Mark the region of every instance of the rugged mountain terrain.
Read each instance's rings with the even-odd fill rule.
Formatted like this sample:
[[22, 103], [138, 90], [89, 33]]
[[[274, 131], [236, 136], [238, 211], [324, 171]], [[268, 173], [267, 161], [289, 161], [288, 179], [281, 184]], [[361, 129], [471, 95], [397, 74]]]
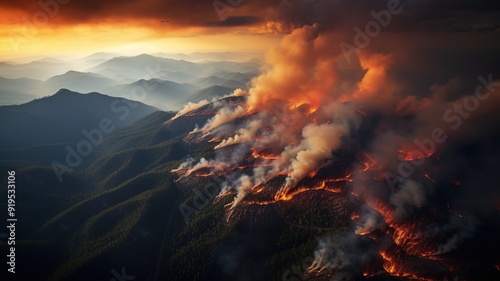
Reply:
[[110, 127], [119, 128], [130, 124], [158, 110], [159, 109], [140, 103], [121, 98], [112, 97], [96, 93], [82, 94], [65, 89], [61, 89], [54, 95], [39, 99], [20, 105], [4, 106], [0, 107], [0, 129], [8, 134], [0, 140], [1, 147], [7, 149], [28, 147], [36, 145], [46, 145], [80, 141], [86, 137], [81, 132], [85, 130], [90, 131], [98, 128], [103, 120], [111, 122]]
[[[234, 201], [232, 197], [215, 198], [224, 187], [224, 175], [211, 174], [212, 169], [196, 169], [189, 178], [173, 173], [183, 162], [214, 158], [214, 143], [199, 138], [199, 133], [190, 133], [192, 129], [206, 123], [221, 106], [236, 108], [243, 101], [243, 97], [230, 97], [221, 102], [206, 105], [183, 115], [158, 111], [111, 133], [87, 156], [81, 165], [63, 175], [60, 182], [50, 164], [59, 148], [49, 143], [38, 156], [26, 156], [22, 163], [14, 160], [24, 153], [32, 155], [29, 148], [13, 151], [10, 158], [2, 156], [0, 164], [3, 175], [8, 170], [16, 170], [17, 180], [18, 217], [22, 219], [17, 230], [18, 241], [17, 245], [19, 273], [16, 280], [96, 280], [117, 278], [113, 272], [134, 276], [138, 280], [329, 280], [329, 273], [314, 275], [306, 274], [314, 258], [314, 251], [325, 236], [329, 236], [335, 242], [350, 236], [351, 216], [359, 207], [356, 198], [349, 194], [349, 174], [353, 172], [351, 163], [370, 166], [369, 160], [351, 150], [342, 151], [342, 161], [331, 163], [301, 183], [310, 190], [292, 190], [290, 198], [275, 201], [273, 193], [279, 189], [285, 177], [278, 177], [266, 183], [264, 192], [246, 197], [228, 219], [226, 206]], [[407, 280], [406, 276], [398, 279], [380, 272], [369, 277], [358, 276], [358, 280]], [[477, 280], [495, 280], [495, 271], [484, 271]], [[354, 243], [369, 250], [374, 242], [367, 238]], [[241, 171], [251, 170], [255, 158], [249, 155]], [[224, 155], [234, 155], [238, 150], [238, 146], [223, 147]], [[372, 263], [374, 269], [381, 269], [383, 260]], [[335, 240], [335, 234], [343, 238]]]
[[[178, 175], [170, 172], [188, 157], [199, 158], [213, 155], [211, 143], [188, 143], [183, 140], [197, 124], [202, 124], [214, 114], [211, 103], [190, 115], [172, 119], [173, 113], [157, 112], [109, 134], [77, 168], [63, 175], [63, 182], [59, 181], [50, 164], [64, 156], [63, 148], [51, 142], [42, 148], [23, 148], [7, 151], [3, 150], [0, 164], [2, 171], [16, 170], [17, 180], [18, 217], [23, 219], [17, 230], [19, 259], [17, 280], [31, 280], [35, 278], [46, 280], [71, 280], [110, 279], [114, 277], [110, 272], [115, 268], [119, 273], [124, 266], [127, 273], [143, 280], [237, 280], [250, 275], [254, 280], [279, 280], [292, 263], [301, 266], [302, 257], [312, 253], [317, 242], [314, 237], [323, 230], [285, 221], [277, 209], [247, 211], [269, 213], [265, 221], [258, 221], [244, 212], [238, 215], [240, 219], [231, 223], [226, 222], [224, 212], [227, 199], [213, 204], [214, 195], [221, 185], [217, 178], [197, 180], [194, 185], [188, 181], [178, 181]], [[36, 104], [25, 107], [24, 112], [36, 113]], [[60, 107], [51, 113], [60, 117], [65, 109]], [[81, 109], [93, 110], [80, 101]], [[29, 266], [31, 270], [20, 270]], [[92, 99], [92, 95], [82, 97]], [[337, 227], [337, 223], [327, 228]]]
[[205, 61], [194, 62], [183, 60], [145, 54], [129, 57], [106, 53], [97, 53], [93, 55], [78, 59], [59, 60], [48, 58], [20, 64], [0, 62], [0, 83], [2, 87], [0, 91], [0, 105], [16, 105], [28, 102], [34, 99], [51, 95], [60, 89], [65, 89], [82, 93], [97, 92], [117, 97], [138, 100], [157, 107], [163, 110], [179, 110], [186, 102], [196, 102], [207, 97], [211, 100], [227, 94], [238, 88], [245, 88], [251, 79], [256, 75], [261, 62], [253, 60], [240, 62], [224, 61]]

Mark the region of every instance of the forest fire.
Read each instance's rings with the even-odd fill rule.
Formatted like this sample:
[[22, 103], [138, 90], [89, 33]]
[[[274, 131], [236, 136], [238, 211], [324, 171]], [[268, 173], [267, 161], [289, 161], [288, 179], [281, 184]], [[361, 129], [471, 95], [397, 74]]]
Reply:
[[398, 277], [408, 277], [412, 279], [421, 280], [431, 280], [433, 279], [420, 278], [422, 277], [412, 275], [411, 273], [407, 272], [402, 263], [400, 263], [401, 257], [396, 255], [392, 255], [387, 252], [381, 251], [380, 254], [384, 261], [383, 267], [390, 275]]
[[[202, 177], [221, 177], [226, 184], [217, 201], [226, 196], [235, 196], [234, 202], [225, 205], [228, 210], [226, 219], [231, 220], [235, 211], [239, 213], [251, 206], [257, 207], [276, 206], [280, 204], [299, 204], [303, 195], [318, 192], [326, 192], [348, 198], [353, 194], [354, 202], [358, 210], [350, 213], [350, 218], [355, 227], [353, 232], [359, 237], [363, 237], [375, 242], [380, 262], [368, 262], [364, 264], [362, 276], [366, 278], [374, 278], [384, 272], [390, 276], [404, 280], [440, 281], [447, 276], [457, 276], [460, 266], [454, 265], [452, 258], [443, 256], [464, 238], [456, 238], [452, 232], [437, 232], [434, 220], [439, 217], [445, 219], [447, 213], [464, 220], [465, 218], [450, 209], [449, 204], [438, 210], [427, 207], [425, 198], [442, 182], [436, 176], [440, 170], [431, 165], [435, 160], [428, 163], [428, 172], [422, 172], [419, 178], [428, 180], [421, 182], [416, 178], [398, 182], [392, 191], [386, 184], [387, 173], [384, 168], [370, 152], [353, 150], [349, 147], [335, 153], [340, 157], [315, 166], [292, 180], [293, 175], [302, 164], [292, 164], [294, 160], [287, 153], [278, 153], [279, 146], [262, 147], [258, 144], [265, 139], [266, 131], [259, 131], [255, 133], [256, 141], [245, 154], [239, 154], [241, 145], [250, 145], [246, 142], [226, 147], [222, 151], [230, 158], [242, 159], [234, 163], [224, 161], [204, 160], [197, 163], [193, 160], [172, 171], [179, 174], [181, 179], [189, 176]], [[406, 161], [414, 161], [431, 157], [433, 154], [420, 154], [400, 149], [396, 152]], [[324, 274], [335, 276], [337, 271], [328, 267], [317, 265], [308, 269], [309, 274]], [[462, 186], [462, 181], [448, 179], [449, 187]], [[226, 178], [234, 178], [239, 175], [241, 179], [228, 182]], [[300, 142], [294, 141], [296, 147], [300, 147]], [[212, 139], [222, 143], [222, 138]], [[288, 152], [294, 149], [289, 145]]]
[[271, 154], [273, 153], [266, 153], [260, 152], [254, 149], [253, 151], [252, 149], [252, 157], [257, 159], [270, 160], [275, 160], [279, 159], [279, 155]]
[[[366, 253], [346, 254], [336, 241], [320, 243], [315, 253], [315, 260], [308, 270], [310, 274], [333, 276], [348, 276], [347, 280], [384, 276], [407, 280], [443, 280], [447, 278], [463, 278], [474, 274], [460, 268], [468, 258], [458, 258], [461, 245], [468, 243], [475, 233], [476, 225], [448, 207], [451, 202], [456, 202], [465, 213], [472, 213], [464, 202], [469, 200], [463, 175], [469, 173], [471, 164], [477, 165], [479, 160], [469, 156], [477, 149], [470, 145], [460, 150], [454, 150], [468, 141], [475, 145], [478, 139], [469, 140], [456, 132], [455, 140], [449, 140], [443, 128], [436, 128], [429, 116], [442, 118], [442, 110], [452, 106], [440, 93], [434, 93], [432, 99], [401, 96], [389, 70], [396, 62], [391, 54], [360, 51], [356, 53], [359, 64], [359, 78], [355, 81], [338, 67], [335, 56], [325, 46], [337, 40], [332, 34], [323, 34], [316, 24], [295, 29], [283, 39], [283, 43], [268, 55], [264, 72], [252, 81], [244, 95], [238, 90], [238, 103], [220, 102], [215, 114], [208, 119], [204, 126], [193, 131], [216, 143], [213, 158], [196, 161], [189, 159], [174, 171], [182, 177], [211, 175], [222, 182], [222, 190], [218, 197], [233, 196], [233, 201], [227, 205], [227, 220], [231, 219], [233, 213], [247, 208], [289, 205], [299, 207], [307, 194], [328, 194], [349, 202], [349, 208], [341, 204], [332, 204], [332, 213], [347, 213], [350, 220], [350, 234], [337, 240], [371, 245]], [[492, 262], [488, 260], [487, 268], [496, 268]], [[301, 48], [290, 50], [294, 44], [301, 44]], [[430, 139], [424, 132], [433, 132]], [[473, 178], [483, 180], [475, 174]], [[491, 186], [491, 180], [484, 185]], [[350, 77], [345, 81], [340, 77]]]
[[0, 64], [0, 166], [4, 169], [1, 190], [4, 225], [20, 219], [14, 238], [0, 230], [0, 249], [8, 244], [11, 261], [18, 256], [17, 280], [80, 281], [86, 280], [307, 281], [500, 281], [500, 40], [500, 0], [204, 0], [184, 1], [176, 0], [120, 1], [20, 0], [0, 2], [2, 44]]
[[428, 158], [432, 156], [432, 153], [426, 153], [421, 150], [417, 148], [405, 147], [398, 149], [399, 156], [403, 159], [403, 160], [408, 162], [415, 161], [425, 158]]
[[343, 192], [342, 187], [336, 186], [329, 187], [327, 184], [329, 183], [341, 181], [340, 179], [335, 179], [333, 180], [328, 180], [322, 181], [321, 185], [310, 187], [304, 187], [298, 188], [294, 190], [284, 194], [279, 194], [279, 196], [275, 197], [275, 202], [278, 201], [288, 201], [292, 199], [296, 196], [300, 194], [305, 192], [309, 192], [318, 190], [322, 190], [327, 191], [333, 193], [339, 193]]
[[[322, 191], [343, 196], [354, 194], [359, 210], [351, 213], [350, 218], [356, 227], [354, 233], [360, 237], [365, 237], [379, 244], [378, 249], [381, 267], [371, 263], [364, 265], [363, 276], [367, 278], [380, 274], [380, 270], [391, 276], [403, 279], [428, 281], [433, 280], [442, 280], [442, 276], [453, 274], [449, 262], [441, 260], [442, 247], [449, 235], [436, 233], [426, 225], [432, 225], [432, 216], [427, 208], [423, 208], [425, 203], [418, 196], [421, 183], [400, 182], [388, 199], [383, 193], [373, 196], [377, 189], [390, 190], [386, 187], [374, 189], [371, 185], [385, 184], [386, 175], [383, 168], [374, 157], [363, 151], [354, 152], [354, 157], [347, 151], [337, 154], [343, 156], [332, 163], [325, 162], [297, 178], [298, 182], [291, 181], [291, 176], [298, 166], [291, 165], [286, 154], [276, 152], [279, 147], [275, 145], [271, 148], [260, 147], [256, 145], [236, 158], [246, 160], [233, 163], [223, 161], [203, 160], [196, 164], [193, 160], [172, 171], [180, 175], [179, 179], [191, 176], [200, 177], [224, 177], [234, 178], [234, 175], [243, 175], [241, 179], [233, 183], [229, 182], [217, 199], [231, 195], [235, 196], [234, 202], [227, 204], [228, 212], [226, 217], [229, 221], [237, 208], [243, 210], [251, 206], [274, 206], [278, 204], [296, 204], [300, 201], [292, 200], [306, 194]], [[431, 154], [418, 154], [399, 149], [397, 153], [407, 161], [413, 161], [433, 156]], [[428, 262], [439, 268], [441, 273], [435, 275], [426, 273], [422, 268]], [[310, 274], [326, 274], [328, 268], [317, 266], [309, 269]], [[420, 175], [435, 187], [439, 182], [428, 173], [423, 173]], [[239, 151], [239, 145], [224, 147], [224, 153], [231, 155]], [[409, 208], [408, 204], [413, 205], [414, 212], [421, 214], [408, 216], [402, 208]], [[264, 139], [261, 132], [255, 133], [257, 144]], [[274, 187], [281, 181], [282, 188]], [[455, 215], [448, 206], [445, 210]], [[222, 138], [214, 139], [214, 141], [222, 142]], [[457, 186], [457, 181], [452, 181], [453, 186]]]

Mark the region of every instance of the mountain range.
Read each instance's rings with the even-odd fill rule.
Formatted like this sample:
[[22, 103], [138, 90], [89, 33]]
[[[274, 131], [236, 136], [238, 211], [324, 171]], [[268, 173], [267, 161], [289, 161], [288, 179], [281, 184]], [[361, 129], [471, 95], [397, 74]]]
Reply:
[[[272, 210], [265, 221], [256, 222], [253, 216], [242, 214], [237, 222], [228, 224], [224, 219], [225, 205], [232, 199], [225, 199], [216, 204], [208, 203], [209, 198], [199, 192], [209, 194], [221, 187], [216, 178], [198, 182], [193, 186], [177, 181], [177, 176], [170, 172], [189, 157], [198, 158], [213, 155], [213, 143], [188, 143], [184, 141], [193, 127], [206, 122], [213, 114], [213, 104], [208, 104], [195, 111], [193, 115], [174, 118], [175, 112], [163, 112], [137, 102], [137, 107], [130, 111], [130, 117], [123, 121], [108, 108], [115, 98], [96, 93], [83, 94], [62, 90], [54, 95], [17, 106], [0, 106], [2, 131], [10, 131], [10, 135], [1, 137], [0, 169], [3, 173], [9, 170], [16, 170], [18, 189], [16, 195], [20, 203], [17, 216], [23, 220], [17, 229], [17, 255], [24, 258], [18, 264], [30, 264], [30, 270], [20, 271], [16, 280], [80, 280], [113, 279], [112, 269], [120, 272], [125, 265], [127, 274], [145, 280], [238, 280], [243, 276], [253, 276], [253, 280], [281, 280], [291, 264], [301, 265], [303, 257], [314, 250], [318, 233], [312, 233], [307, 228], [295, 227], [286, 223], [281, 216]], [[53, 166], [55, 162], [66, 165], [67, 145], [77, 151], [78, 142], [89, 139], [81, 135], [81, 129], [95, 129], [102, 117], [111, 119], [116, 126], [84, 159], [80, 165], [62, 173], [60, 180]], [[238, 103], [238, 98], [228, 98], [225, 103]], [[124, 104], [134, 101], [119, 99]], [[0, 202], [0, 208], [6, 207], [5, 202]], [[268, 239], [258, 239], [265, 234]], [[1, 241], [2, 248], [7, 241]]]
[[0, 106], [0, 131], [9, 132], [9, 137], [5, 137], [0, 140], [0, 146], [7, 149], [28, 147], [36, 145], [44, 145], [62, 143], [75, 142], [83, 138], [81, 131], [85, 129], [90, 130], [99, 127], [99, 123], [104, 119], [110, 119], [117, 129], [129, 125], [159, 109], [141, 103], [121, 98], [117, 98], [96, 93], [82, 94], [65, 89], [61, 89], [54, 95], [38, 99], [20, 105]]
[[[227, 220], [227, 206], [234, 202], [232, 197], [215, 198], [226, 185], [219, 176], [207, 174], [209, 170], [199, 169], [193, 177], [181, 177], [172, 172], [184, 163], [213, 158], [217, 155], [235, 156], [239, 150], [238, 144], [214, 151], [215, 143], [200, 137], [200, 132], [191, 132], [206, 123], [222, 107], [237, 108], [246, 97], [228, 97], [192, 110], [183, 115], [162, 111], [136, 101], [108, 96], [97, 93], [81, 94], [64, 89], [51, 96], [20, 105], [0, 107], [0, 129], [8, 134], [0, 136], [0, 173], [5, 174], [13, 169], [16, 173], [16, 198], [19, 204], [15, 215], [23, 220], [16, 226], [18, 267], [29, 266], [29, 270], [20, 270], [15, 280], [44, 280], [57, 281], [112, 280], [121, 274], [139, 280], [328, 280], [330, 276], [308, 277], [303, 274], [314, 259], [315, 249], [325, 236], [333, 232], [346, 235], [351, 226], [349, 211], [355, 207], [346, 194], [324, 190], [300, 193], [292, 198], [272, 204], [243, 204], [231, 213], [231, 220]], [[349, 172], [350, 165], [341, 161], [330, 163], [318, 172], [316, 177], [342, 176]], [[483, 271], [474, 273], [479, 280], [497, 280], [498, 272], [486, 266], [479, 267]], [[382, 272], [371, 276], [360, 276], [360, 281], [404, 280]], [[279, 190], [284, 175], [266, 183], [266, 191], [259, 195], [265, 197], [268, 191]], [[475, 255], [480, 261], [493, 259], [495, 252]], [[244, 172], [251, 169], [251, 156], [243, 160], [250, 165], [237, 168]], [[485, 225], [484, 245], [493, 238]], [[338, 151], [346, 159], [357, 158], [346, 151]], [[0, 247], [5, 248], [8, 240], [0, 237]], [[241, 124], [248, 121], [247, 116], [234, 121]], [[0, 201], [0, 209], [7, 209], [6, 201]], [[2, 212], [0, 219], [6, 220], [7, 212]], [[1, 185], [0, 192], [6, 193], [6, 185]], [[85, 142], [91, 151], [83, 150]], [[245, 200], [259, 200], [257, 196]]]
[[[98, 53], [93, 55], [74, 60], [57, 60], [49, 58], [45, 58], [27, 63], [16, 64], [11, 62], [0, 63], [0, 82], [2, 86], [0, 93], [0, 105], [11, 105], [24, 103], [36, 98], [47, 96], [63, 88], [82, 93], [99, 92], [118, 97], [138, 99], [130, 96], [132, 92], [138, 90], [147, 92], [148, 100], [143, 100], [163, 110], [178, 110], [187, 102], [195, 102], [189, 96], [198, 97], [204, 95], [199, 92], [212, 91], [208, 96], [214, 97], [217, 91], [210, 90], [214, 85], [232, 89], [245, 88], [249, 82], [257, 73], [261, 63], [252, 59], [245, 62], [219, 61], [210, 61], [192, 62], [185, 60], [180, 60], [146, 54], [131, 57], [119, 56], [109, 53]], [[145, 81], [156, 86], [145, 89], [143, 85]]]

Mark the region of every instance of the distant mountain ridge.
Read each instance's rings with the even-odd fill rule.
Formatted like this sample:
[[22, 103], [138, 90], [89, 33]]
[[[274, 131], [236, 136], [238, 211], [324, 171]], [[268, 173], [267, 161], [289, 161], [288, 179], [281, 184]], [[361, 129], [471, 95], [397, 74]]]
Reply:
[[[237, 280], [234, 275], [223, 271], [219, 265], [219, 260], [226, 257], [227, 249], [240, 249], [239, 244], [251, 248], [251, 252], [241, 252], [244, 259], [267, 260], [271, 263], [261, 267], [267, 270], [273, 270], [253, 280], [281, 280], [282, 272], [288, 269], [290, 264], [299, 264], [305, 256], [312, 252], [317, 243], [317, 235], [312, 235], [309, 229], [299, 231], [271, 208], [265, 210], [264, 219], [254, 220], [251, 215], [241, 215], [237, 222], [229, 224], [224, 220], [225, 205], [231, 202], [232, 198], [227, 197], [213, 203], [213, 198], [199, 197], [221, 187], [215, 177], [208, 177], [201, 180], [194, 179], [193, 185], [178, 181], [178, 176], [170, 172], [188, 158], [212, 157], [213, 153], [213, 144], [209, 142], [192, 143], [184, 141], [196, 124], [204, 124], [222, 104], [238, 105], [243, 97], [231, 97], [218, 102], [206, 105], [184, 116], [173, 119], [174, 112], [155, 112], [128, 126], [112, 131], [88, 157], [86, 162], [63, 175], [64, 182], [59, 181], [50, 165], [51, 161], [64, 161], [64, 147], [53, 145], [16, 150], [8, 156], [19, 159], [20, 154], [37, 154], [46, 160], [31, 166], [27, 163], [0, 161], [0, 168], [16, 169], [20, 188], [17, 194], [29, 208], [21, 208], [19, 215], [23, 217], [25, 227], [19, 230], [20, 243], [29, 242], [29, 246], [19, 247], [19, 255], [26, 257], [25, 261], [33, 265], [30, 271], [25, 271], [26, 280], [40, 279], [57, 281], [96, 280], [109, 273], [114, 264], [127, 265], [126, 272], [145, 280], [155, 280], [156, 276], [178, 280]], [[238, 271], [249, 275], [256, 270], [253, 264], [240, 263], [236, 267]], [[189, 206], [194, 212], [188, 223], [180, 206]], [[318, 212], [308, 216], [296, 215], [294, 219], [321, 219]], [[56, 99], [70, 98], [75, 94], [63, 92], [55, 95]], [[287, 256], [287, 261], [281, 264], [282, 256]], [[36, 103], [33, 113], [39, 113]], [[291, 239], [283, 239], [285, 232]], [[338, 222], [329, 227], [339, 227]], [[255, 241], [267, 241], [264, 245]], [[249, 208], [250, 214], [256, 209]], [[263, 232], [267, 240], [261, 238]]]
[[163, 109], [173, 110], [182, 107], [183, 103], [190, 95], [192, 93], [198, 90], [198, 87], [187, 83], [179, 83], [167, 80], [163, 80], [156, 78], [151, 79], [142, 79], [129, 84], [122, 84], [111, 87], [103, 91], [103, 93], [115, 96], [126, 96], [141, 95], [142, 99], [144, 102]]
[[0, 130], [10, 133], [4, 137], [0, 138], [0, 147], [5, 148], [19, 148], [33, 145], [76, 142], [83, 138], [81, 131], [85, 129], [90, 130], [99, 127], [99, 123], [105, 118], [109, 119], [117, 129], [125, 126], [158, 110], [157, 108], [137, 102], [121, 98], [117, 98], [97, 93], [82, 94], [65, 89], [61, 89], [54, 95], [34, 100], [21, 105], [5, 106], [0, 106]]
[[122, 57], [115, 57], [100, 64], [90, 69], [91, 72], [102, 74], [112, 78], [131, 81], [143, 78], [144, 79], [156, 78], [169, 79], [167, 75], [172, 75], [172, 73], [182, 73], [185, 77], [176, 80], [175, 82], [181, 83], [201, 73], [198, 65], [194, 63], [182, 60], [177, 60], [157, 57], [147, 54], [143, 54], [138, 56], [130, 57], [120, 56]]
[[[226, 61], [223, 53], [217, 56], [219, 60], [206, 60], [195, 62], [146, 54], [134, 56], [119, 56], [109, 53], [96, 53], [96, 54], [73, 60], [63, 60], [48, 58], [43, 58], [27, 63], [14, 63], [0, 62], [0, 105], [23, 104], [33, 99], [49, 95], [63, 88], [82, 93], [97, 92], [119, 97], [130, 98], [131, 91], [139, 87], [141, 92], [146, 91], [149, 99], [144, 102], [165, 110], [179, 110], [184, 103], [198, 101], [199, 91], [208, 91], [215, 86], [224, 87], [234, 89], [247, 87], [248, 83], [258, 72], [260, 65], [259, 60], [249, 60], [238, 62], [230, 61], [237, 54], [229, 53]], [[155, 88], [145, 88], [140, 85], [145, 82], [158, 84]]]
[[83, 92], [90, 92], [105, 88], [110, 87], [117, 84], [117, 81], [106, 77], [102, 75], [88, 72], [80, 72], [71, 70], [61, 75], [57, 75], [52, 77], [45, 82], [45, 86], [47, 90], [52, 91], [63, 88], [71, 88], [72, 91]]
[[27, 78], [15, 78], [11, 79], [0, 77], [0, 98], [0, 105], [13, 104], [19, 104], [29, 100], [35, 99], [37, 97], [32, 93], [33, 89], [39, 89], [43, 88], [44, 81]]

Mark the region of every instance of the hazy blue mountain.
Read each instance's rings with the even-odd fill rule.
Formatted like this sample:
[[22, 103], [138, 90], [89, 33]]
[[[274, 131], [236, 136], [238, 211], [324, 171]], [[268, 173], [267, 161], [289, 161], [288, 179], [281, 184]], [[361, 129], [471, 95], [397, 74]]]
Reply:
[[88, 69], [92, 67], [94, 67], [112, 58], [117, 56], [117, 54], [104, 52], [98, 52], [91, 55], [81, 58], [77, 60], [77, 65], [79, 69]]
[[36, 60], [40, 62], [55, 63], [63, 63], [65, 62], [61, 59], [52, 57], [41, 57], [43, 58]]
[[91, 72], [102, 74], [115, 79], [129, 80], [129, 82], [141, 79], [149, 79], [153, 78], [168, 79], [174, 77], [174, 73], [178, 73], [175, 75], [183, 81], [176, 80], [176, 82], [180, 82], [188, 80], [200, 74], [200, 69], [197, 64], [182, 60], [176, 60], [152, 56], [145, 54], [132, 57], [115, 57], [97, 66], [90, 69]]
[[216, 85], [221, 86], [232, 88], [241, 88], [245, 87], [250, 80], [255, 76], [255, 73], [247, 73], [247, 74], [236, 72], [216, 71], [213, 75], [197, 79], [197, 80], [192, 83], [203, 88]]
[[245, 83], [240, 82], [235, 80], [225, 79], [215, 76], [209, 76], [211, 77], [206, 77], [198, 79], [193, 83], [201, 88], [203, 88], [213, 86], [223, 86], [231, 88], [240, 88], [245, 86]]
[[200, 66], [214, 74], [220, 71], [235, 73], [243, 73], [254, 72], [258, 70], [261, 64], [257, 62], [252, 60], [252, 61], [243, 62], [221, 61], [212, 61], [201, 63], [200, 62]]
[[219, 71], [212, 74], [215, 76], [223, 78], [230, 80], [237, 81], [242, 83], [246, 83], [248, 82], [254, 77], [258, 75], [258, 71], [245, 72], [247, 73], [235, 72]]
[[166, 57], [175, 59], [180, 60], [186, 60], [194, 62], [211, 61], [224, 61], [245, 62], [253, 59], [260, 63], [262, 59], [255, 59], [255, 58], [263, 56], [259, 53], [245, 52], [196, 52], [192, 53], [154, 53], [153, 55], [161, 57]]
[[178, 60], [167, 58], [154, 56], [146, 54], [132, 57], [115, 57], [89, 69], [92, 72], [101, 74], [114, 79], [131, 82], [141, 79], [159, 78], [164, 80], [168, 80], [180, 83], [188, 82], [192, 82], [202, 77], [206, 77], [222, 71], [227, 72], [239, 72], [244, 73], [255, 72], [261, 65], [255, 61], [240, 62], [222, 61], [207, 61], [200, 63], [195, 63], [184, 60]]
[[202, 100], [206, 100], [210, 101], [214, 99], [215, 98], [219, 98], [229, 94], [233, 92], [235, 88], [226, 87], [222, 86], [214, 85], [216, 86], [210, 86], [202, 89], [190, 95], [185, 101], [186, 102], [198, 102]]
[[65, 88], [74, 91], [87, 93], [86, 92], [102, 91], [100, 90], [111, 87], [119, 83], [114, 80], [98, 74], [90, 73], [84, 73], [76, 71], [71, 70], [61, 75], [54, 76], [46, 81], [45, 86], [47, 91], [52, 92], [59, 90], [57, 89]]
[[163, 71], [165, 72], [161, 72], [160, 77], [164, 80], [168, 80], [179, 83], [189, 83], [198, 77], [194, 74], [190, 74], [185, 72], [179, 71]]
[[85, 139], [82, 130], [90, 131], [94, 129], [99, 129], [104, 119], [106, 118], [105, 127], [121, 128], [159, 109], [141, 103], [119, 98], [112, 97], [96, 93], [82, 94], [63, 89], [51, 96], [35, 100], [21, 105], [5, 106], [0, 106], [0, 130], [9, 134], [2, 134], [0, 141], [0, 148], [17, 148], [35, 145], [63, 143], [68, 142], [73, 143]]
[[[122, 56], [118, 57], [111, 53], [96, 53], [89, 56], [73, 60], [62, 60], [50, 58], [40, 58], [29, 63], [20, 64], [0, 62], [0, 77], [5, 76], [0, 81], [1, 85], [0, 92], [0, 105], [8, 105], [25, 103], [33, 99], [43, 97], [51, 94], [62, 88], [84, 93], [93, 92], [101, 92], [116, 96], [129, 98], [131, 90], [148, 80], [159, 79], [169, 82], [159, 82], [159, 86], [151, 91], [146, 102], [165, 110], [176, 110], [182, 107], [184, 102], [193, 101], [188, 96], [193, 95], [194, 101], [202, 97], [211, 97], [225, 95], [226, 89], [222, 95], [220, 87], [235, 89], [246, 87], [251, 78], [256, 75], [260, 62], [256, 60], [251, 60], [243, 62], [225, 61], [206, 61], [195, 63], [184, 60], [179, 60], [145, 54], [131, 57]], [[211, 53], [195, 53], [195, 57], [209, 56]], [[32, 77], [27, 80], [18, 79], [21, 77]], [[224, 54], [218, 54], [218, 58], [224, 58]], [[228, 54], [228, 59], [235, 57]], [[213, 86], [221, 86], [209, 90]]]
[[55, 61], [50, 59], [46, 60], [42, 59], [28, 63], [20, 64], [16, 64], [4, 63], [0, 64], [0, 77], [11, 78], [11, 79], [27, 77], [28, 78], [42, 80], [46, 80], [53, 76], [63, 73], [69, 69], [68, 64], [59, 60]]
[[0, 89], [0, 106], [5, 105], [10, 105], [21, 104], [34, 99], [38, 97], [28, 93], [20, 91], [5, 91]]
[[102, 59], [107, 60], [117, 56], [117, 54], [106, 52], [97, 52], [82, 58], [80, 60], [86, 61], [91, 60], [100, 60]]
[[41, 87], [43, 83], [43, 81], [27, 78], [21, 78], [11, 79], [0, 77], [0, 81], [1, 89], [5, 91], [21, 91], [25, 92], [30, 91], [34, 88], [37, 87]]
[[193, 85], [185, 83], [178, 83], [166, 80], [156, 79], [150, 79], [148, 80], [142, 79], [133, 83], [118, 85], [105, 90], [103, 92], [110, 95], [128, 98], [133, 98], [137, 96], [141, 96], [140, 100], [144, 102], [165, 110], [172, 110], [182, 108], [183, 103], [192, 93], [196, 92], [199, 88]]
[[25, 103], [37, 97], [33, 94], [34, 90], [42, 88], [43, 84], [43, 81], [26, 78], [9, 79], [0, 77], [0, 105], [5, 105], [18, 104]]

